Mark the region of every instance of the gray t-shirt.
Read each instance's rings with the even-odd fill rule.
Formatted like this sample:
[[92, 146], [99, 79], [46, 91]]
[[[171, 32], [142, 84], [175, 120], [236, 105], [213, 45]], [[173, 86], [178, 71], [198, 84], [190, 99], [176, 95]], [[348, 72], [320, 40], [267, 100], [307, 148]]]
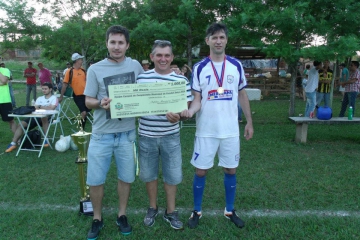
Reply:
[[[87, 72], [86, 85], [84, 95], [95, 98], [99, 100], [105, 97], [108, 97], [108, 92], [107, 85], [124, 84], [131, 84], [136, 83], [136, 79], [138, 75], [144, 72], [142, 67], [139, 62], [128, 57], [126, 57], [121, 63], [110, 62], [107, 58], [95, 64], [91, 65]], [[99, 109], [95, 109], [94, 114], [94, 121], [92, 127], [92, 132], [98, 134], [115, 133], [127, 131], [135, 129], [135, 118], [110, 119], [110, 112], [101, 108]]]

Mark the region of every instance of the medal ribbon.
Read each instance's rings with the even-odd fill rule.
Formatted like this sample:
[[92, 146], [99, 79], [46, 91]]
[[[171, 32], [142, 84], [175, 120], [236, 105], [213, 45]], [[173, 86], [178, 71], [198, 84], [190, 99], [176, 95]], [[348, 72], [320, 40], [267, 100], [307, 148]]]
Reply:
[[[213, 69], [214, 74], [218, 83], [219, 87], [222, 87], [225, 70], [226, 64], [226, 56], [225, 54], [224, 59], [222, 66], [221, 77], [220, 79], [219, 76], [214, 65], [212, 61], [210, 61]], [[209, 56], [210, 60], [212, 59]]]

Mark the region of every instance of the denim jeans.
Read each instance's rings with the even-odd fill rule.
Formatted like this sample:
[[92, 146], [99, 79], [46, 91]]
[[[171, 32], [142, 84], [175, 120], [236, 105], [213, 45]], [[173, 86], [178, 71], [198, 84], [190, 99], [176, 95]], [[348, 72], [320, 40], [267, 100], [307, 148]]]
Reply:
[[315, 108], [316, 104], [316, 91], [312, 91], [314, 92], [306, 92], [307, 101], [306, 104], [305, 113], [305, 117], [310, 117], [310, 112], [313, 112]]
[[322, 101], [323, 99], [324, 101], [324, 106], [329, 107], [330, 107], [330, 93], [323, 93], [317, 92], [316, 95], [316, 105], [319, 106], [320, 106], [320, 105]]
[[161, 174], [164, 182], [170, 185], [176, 185], [182, 182], [182, 159], [180, 137], [180, 133], [176, 133], [171, 135], [159, 137], [154, 138], [140, 135], [139, 138], [139, 154], [140, 172], [139, 176], [142, 181], [146, 182], [150, 182], [158, 179], [159, 171], [159, 164], [162, 168]]
[[10, 81], [8, 81], [9, 90], [10, 92], [11, 100], [13, 108], [14, 108], [16, 107], [16, 103], [14, 95], [12, 86], [12, 82]]
[[87, 181], [86, 181], [89, 186], [98, 186], [105, 183], [106, 177], [111, 165], [112, 156], [114, 156], [117, 169], [117, 176], [122, 182], [131, 183], [135, 180], [135, 170], [136, 170], [134, 158], [134, 142], [136, 139], [136, 134], [135, 129], [129, 131], [123, 132], [103, 134], [92, 133], [88, 151]]
[[355, 116], [355, 104], [356, 98], [358, 94], [358, 92], [345, 92], [344, 97], [342, 103], [341, 110], [339, 116], [340, 117], [344, 117], [344, 115], [346, 111], [348, 105], [353, 107], [353, 116]]
[[30, 104], [30, 94], [32, 90], [33, 92], [33, 98], [35, 102], [36, 100], [36, 84], [27, 84], [26, 87], [26, 106], [29, 106]]

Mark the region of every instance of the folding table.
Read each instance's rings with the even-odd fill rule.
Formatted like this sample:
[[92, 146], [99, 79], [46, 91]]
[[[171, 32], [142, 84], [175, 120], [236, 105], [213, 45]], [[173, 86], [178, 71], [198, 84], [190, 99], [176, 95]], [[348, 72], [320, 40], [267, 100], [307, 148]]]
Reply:
[[[39, 152], [38, 157], [40, 157], [51, 126], [50, 122], [51, 123], [53, 119], [59, 112], [55, 110], [46, 110], [42, 111], [36, 111], [30, 114], [23, 115], [11, 114], [7, 115], [10, 117], [13, 117], [17, 119], [17, 120], [24, 132], [24, 137], [23, 137], [17, 152], [15, 156], [18, 156], [20, 151], [34, 151]], [[35, 121], [37, 125], [42, 137], [42, 141], [41, 144], [33, 144], [31, 140], [28, 135], [29, 130], [31, 121]], [[40, 118], [47, 117], [51, 115], [51, 119], [49, 121], [49, 126], [46, 132], [44, 133], [40, 124], [37, 120], [36, 118]], [[23, 143], [24, 143], [26, 138], [30, 141], [34, 148], [32, 149], [22, 149]], [[25, 129], [21, 123], [21, 121], [26, 118], [30, 118], [29, 124], [28, 124], [26, 128]], [[47, 141], [51, 149], [53, 147], [50, 145], [50, 141]], [[35, 147], [40, 147], [40, 149], [36, 149]]]

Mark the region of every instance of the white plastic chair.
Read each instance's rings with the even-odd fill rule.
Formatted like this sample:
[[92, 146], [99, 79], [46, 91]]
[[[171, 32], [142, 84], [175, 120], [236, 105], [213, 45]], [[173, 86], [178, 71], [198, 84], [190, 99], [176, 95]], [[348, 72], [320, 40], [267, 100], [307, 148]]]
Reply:
[[48, 136], [49, 141], [51, 139], [53, 143], [55, 139], [58, 127], [58, 125], [60, 125], [61, 135], [64, 135], [64, 133], [61, 120], [62, 108], [60, 103], [59, 103], [56, 109], [54, 109], [58, 111], [59, 112], [52, 116], [51, 121], [49, 124], [49, 128], [53, 125], [55, 125], [54, 130], [52, 137], [50, 137]]

